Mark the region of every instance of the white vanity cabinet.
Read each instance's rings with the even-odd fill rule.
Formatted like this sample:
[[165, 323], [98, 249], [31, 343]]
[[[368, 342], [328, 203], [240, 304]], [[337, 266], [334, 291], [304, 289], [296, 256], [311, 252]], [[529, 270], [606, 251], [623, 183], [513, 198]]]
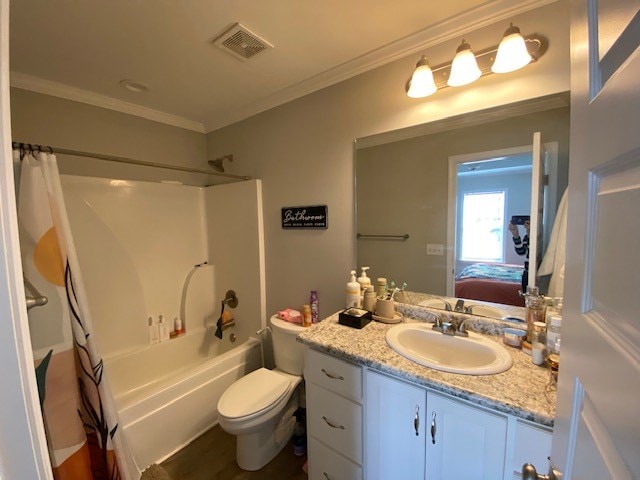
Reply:
[[461, 400], [371, 369], [365, 368], [307, 348], [305, 365], [309, 474], [310, 480], [453, 480], [461, 479], [512, 480], [519, 479], [523, 462], [531, 462], [544, 467], [551, 450], [551, 429], [513, 416], [477, 406], [473, 402]]
[[521, 465], [534, 457], [542, 466], [551, 449], [551, 430], [505, 414], [492, 412], [474, 405], [371, 370], [365, 370], [365, 394], [363, 402], [365, 423], [364, 450], [364, 473], [367, 480], [423, 479], [430, 480], [482, 479], [491, 480], [510, 480], [520, 478]]
[[362, 367], [348, 363], [331, 356], [307, 348], [304, 373], [306, 388], [308, 450], [308, 468], [310, 480], [362, 480], [363, 437], [362, 386]]
[[368, 369], [365, 380], [365, 458], [364, 471], [366, 480], [378, 480], [393, 479], [416, 480], [424, 479], [425, 463], [425, 441], [427, 433], [426, 402], [426, 393], [424, 389], [407, 383], [396, 380]]
[[429, 433], [427, 441], [427, 454], [426, 479], [433, 480], [467, 479], [488, 480], [502, 479], [504, 476], [507, 429], [507, 416], [500, 414], [494, 414], [429, 391], [427, 395], [427, 411], [429, 415]]

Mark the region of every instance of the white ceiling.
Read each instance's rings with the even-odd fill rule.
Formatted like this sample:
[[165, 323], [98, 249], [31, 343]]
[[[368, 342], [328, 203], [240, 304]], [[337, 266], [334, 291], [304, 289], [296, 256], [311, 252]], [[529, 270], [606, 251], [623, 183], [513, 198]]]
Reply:
[[[554, 0], [449, 0], [436, 2], [424, 0], [46, 0], [21, 0], [11, 2], [11, 82], [13, 86], [55, 95], [146, 117], [198, 131], [207, 132], [332, 84], [468, 31]], [[237, 21], [275, 46], [244, 63], [213, 46], [213, 40]], [[145, 93], [130, 92], [119, 85], [121, 79], [130, 79], [147, 84], [150, 90]]]

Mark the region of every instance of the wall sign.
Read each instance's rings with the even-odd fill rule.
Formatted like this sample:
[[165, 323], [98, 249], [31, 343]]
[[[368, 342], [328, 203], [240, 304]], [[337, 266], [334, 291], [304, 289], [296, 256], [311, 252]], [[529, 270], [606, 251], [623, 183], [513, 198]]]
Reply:
[[282, 207], [282, 229], [328, 229], [328, 214], [326, 205], [317, 205], [315, 206], [287, 207]]

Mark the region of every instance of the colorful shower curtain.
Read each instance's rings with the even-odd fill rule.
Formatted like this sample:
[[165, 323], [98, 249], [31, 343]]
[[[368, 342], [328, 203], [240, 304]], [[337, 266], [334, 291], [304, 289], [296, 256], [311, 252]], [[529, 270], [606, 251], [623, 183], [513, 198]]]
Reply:
[[[129, 478], [126, 467], [129, 457], [116, 418], [116, 412], [103, 370], [103, 362], [94, 341], [87, 300], [65, 206], [56, 159], [53, 154], [39, 153], [36, 158], [28, 152], [22, 160], [18, 202], [18, 211], [23, 269], [27, 287], [29, 283], [50, 300], [46, 306], [32, 309], [28, 315], [41, 403], [54, 478], [62, 480], [112, 480]], [[117, 462], [114, 447], [118, 454]]]

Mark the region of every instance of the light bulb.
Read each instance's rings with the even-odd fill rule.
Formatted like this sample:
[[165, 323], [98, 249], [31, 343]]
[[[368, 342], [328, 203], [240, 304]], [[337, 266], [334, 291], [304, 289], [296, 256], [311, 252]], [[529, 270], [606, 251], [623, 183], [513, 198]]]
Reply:
[[437, 90], [431, 68], [425, 56], [423, 55], [416, 65], [416, 68], [409, 82], [409, 87], [407, 91], [407, 96], [414, 98], [422, 98], [434, 94]]
[[518, 70], [531, 62], [532, 58], [527, 49], [525, 41], [520, 32], [519, 28], [512, 25], [505, 31], [504, 36], [499, 46], [496, 57], [491, 69], [495, 73], [506, 73]]
[[476, 58], [471, 49], [470, 45], [463, 40], [461, 45], [457, 48], [457, 53], [452, 63], [450, 75], [447, 84], [452, 87], [462, 86], [473, 82], [481, 76], [481, 72], [477, 64]]

